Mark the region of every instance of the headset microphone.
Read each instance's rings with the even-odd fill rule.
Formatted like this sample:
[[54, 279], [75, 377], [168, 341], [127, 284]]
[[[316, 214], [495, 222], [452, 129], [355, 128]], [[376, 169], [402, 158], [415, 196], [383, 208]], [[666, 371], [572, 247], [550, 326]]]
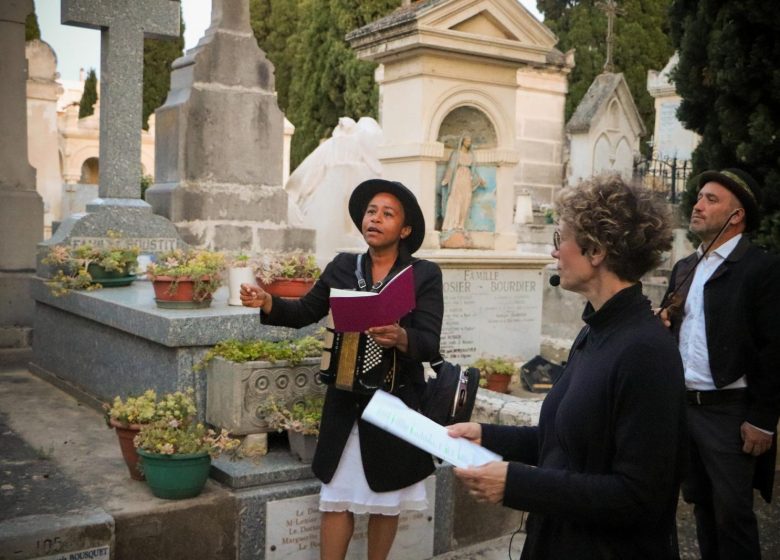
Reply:
[[556, 274], [550, 276], [549, 280], [549, 284], [554, 287], [555, 287], [559, 286], [560, 282], [560, 276]]

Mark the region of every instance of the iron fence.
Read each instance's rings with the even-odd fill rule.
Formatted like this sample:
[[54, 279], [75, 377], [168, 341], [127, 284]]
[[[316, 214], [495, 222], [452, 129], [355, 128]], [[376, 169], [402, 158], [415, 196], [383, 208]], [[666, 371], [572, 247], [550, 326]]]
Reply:
[[691, 173], [692, 165], [690, 160], [678, 160], [677, 158], [661, 157], [657, 154], [650, 158], [638, 158], [634, 164], [634, 178], [673, 204], [677, 203]]

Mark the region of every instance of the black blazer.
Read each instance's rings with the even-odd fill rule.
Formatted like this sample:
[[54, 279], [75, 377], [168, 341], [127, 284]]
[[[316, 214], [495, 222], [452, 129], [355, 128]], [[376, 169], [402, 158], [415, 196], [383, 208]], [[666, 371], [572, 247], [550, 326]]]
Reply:
[[[776, 431], [780, 414], [780, 258], [757, 247], [743, 236], [729, 256], [713, 274], [704, 286], [705, 325], [710, 365], [716, 387], [723, 387], [746, 375], [749, 404], [746, 421], [757, 427], [770, 431]], [[673, 268], [667, 293], [673, 291], [695, 264], [697, 257], [696, 252], [678, 262]], [[672, 315], [672, 330], [678, 339], [690, 282], [681, 290], [682, 302], [678, 312]], [[774, 470], [774, 454], [771, 450], [760, 457], [760, 464], [771, 459], [770, 471]], [[762, 488], [762, 494], [771, 493], [771, 480], [768, 487], [764, 478], [757, 487]], [[759, 470], [764, 471], [768, 467], [759, 465]]]
[[[433, 472], [434, 466], [431, 455], [360, 419], [369, 397], [331, 387], [327, 389], [317, 448], [312, 466], [315, 475], [326, 484], [332, 479], [354, 422], [358, 422], [362, 460], [369, 488], [377, 492], [390, 491], [406, 487], [425, 478]], [[425, 384], [422, 363], [438, 357], [443, 310], [443, 293], [441, 269], [430, 261], [413, 259], [402, 248], [399, 257], [393, 268], [393, 273], [414, 261], [416, 308], [399, 322], [409, 336], [407, 353], [398, 353], [396, 387], [393, 393], [413, 409], [418, 410]], [[357, 254], [338, 254], [327, 266], [309, 294], [298, 300], [274, 297], [271, 314], [261, 313], [261, 323], [298, 328], [318, 321], [328, 314], [330, 288], [357, 289], [356, 266]], [[370, 255], [364, 257], [366, 282], [372, 284]]]

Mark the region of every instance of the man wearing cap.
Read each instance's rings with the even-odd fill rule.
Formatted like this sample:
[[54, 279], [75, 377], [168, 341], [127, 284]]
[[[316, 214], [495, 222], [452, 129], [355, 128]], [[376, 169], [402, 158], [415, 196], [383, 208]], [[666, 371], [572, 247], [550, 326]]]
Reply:
[[776, 433], [780, 407], [780, 259], [753, 245], [744, 234], [756, 229], [759, 219], [755, 180], [746, 172], [734, 168], [721, 171], [707, 171], [698, 177], [698, 199], [692, 211], [689, 228], [702, 242], [696, 252], [674, 265], [667, 294], [676, 294], [671, 313], [662, 313], [677, 337], [685, 371], [691, 458], [682, 496], [694, 506], [700, 552], [703, 559], [761, 558], [757, 524], [753, 509], [753, 487], [758, 488], [766, 501], [771, 499], [776, 451]]

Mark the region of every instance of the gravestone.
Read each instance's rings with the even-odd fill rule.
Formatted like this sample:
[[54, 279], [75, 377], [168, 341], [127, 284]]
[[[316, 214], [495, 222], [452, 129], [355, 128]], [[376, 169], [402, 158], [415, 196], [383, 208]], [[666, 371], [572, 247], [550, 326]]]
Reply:
[[274, 88], [273, 66], [260, 49], [250, 27], [248, 0], [213, 0], [211, 25], [196, 47], [174, 62], [169, 95], [164, 105], [156, 111], [155, 184], [145, 194], [156, 213], [166, 217], [176, 224], [183, 238], [190, 244], [211, 249], [251, 252], [265, 250], [314, 249], [314, 231], [290, 226], [287, 222], [287, 194], [282, 187], [283, 169], [284, 117], [277, 104]]
[[30, 347], [30, 328], [33, 322], [34, 301], [29, 294], [29, 286], [35, 266], [35, 247], [43, 236], [43, 202], [36, 190], [36, 171], [28, 162], [26, 94], [27, 64], [25, 56], [25, 19], [33, 8], [33, 0], [6, 0], [0, 4], [0, 121], [0, 222], [0, 324], [0, 360], [22, 358]]

